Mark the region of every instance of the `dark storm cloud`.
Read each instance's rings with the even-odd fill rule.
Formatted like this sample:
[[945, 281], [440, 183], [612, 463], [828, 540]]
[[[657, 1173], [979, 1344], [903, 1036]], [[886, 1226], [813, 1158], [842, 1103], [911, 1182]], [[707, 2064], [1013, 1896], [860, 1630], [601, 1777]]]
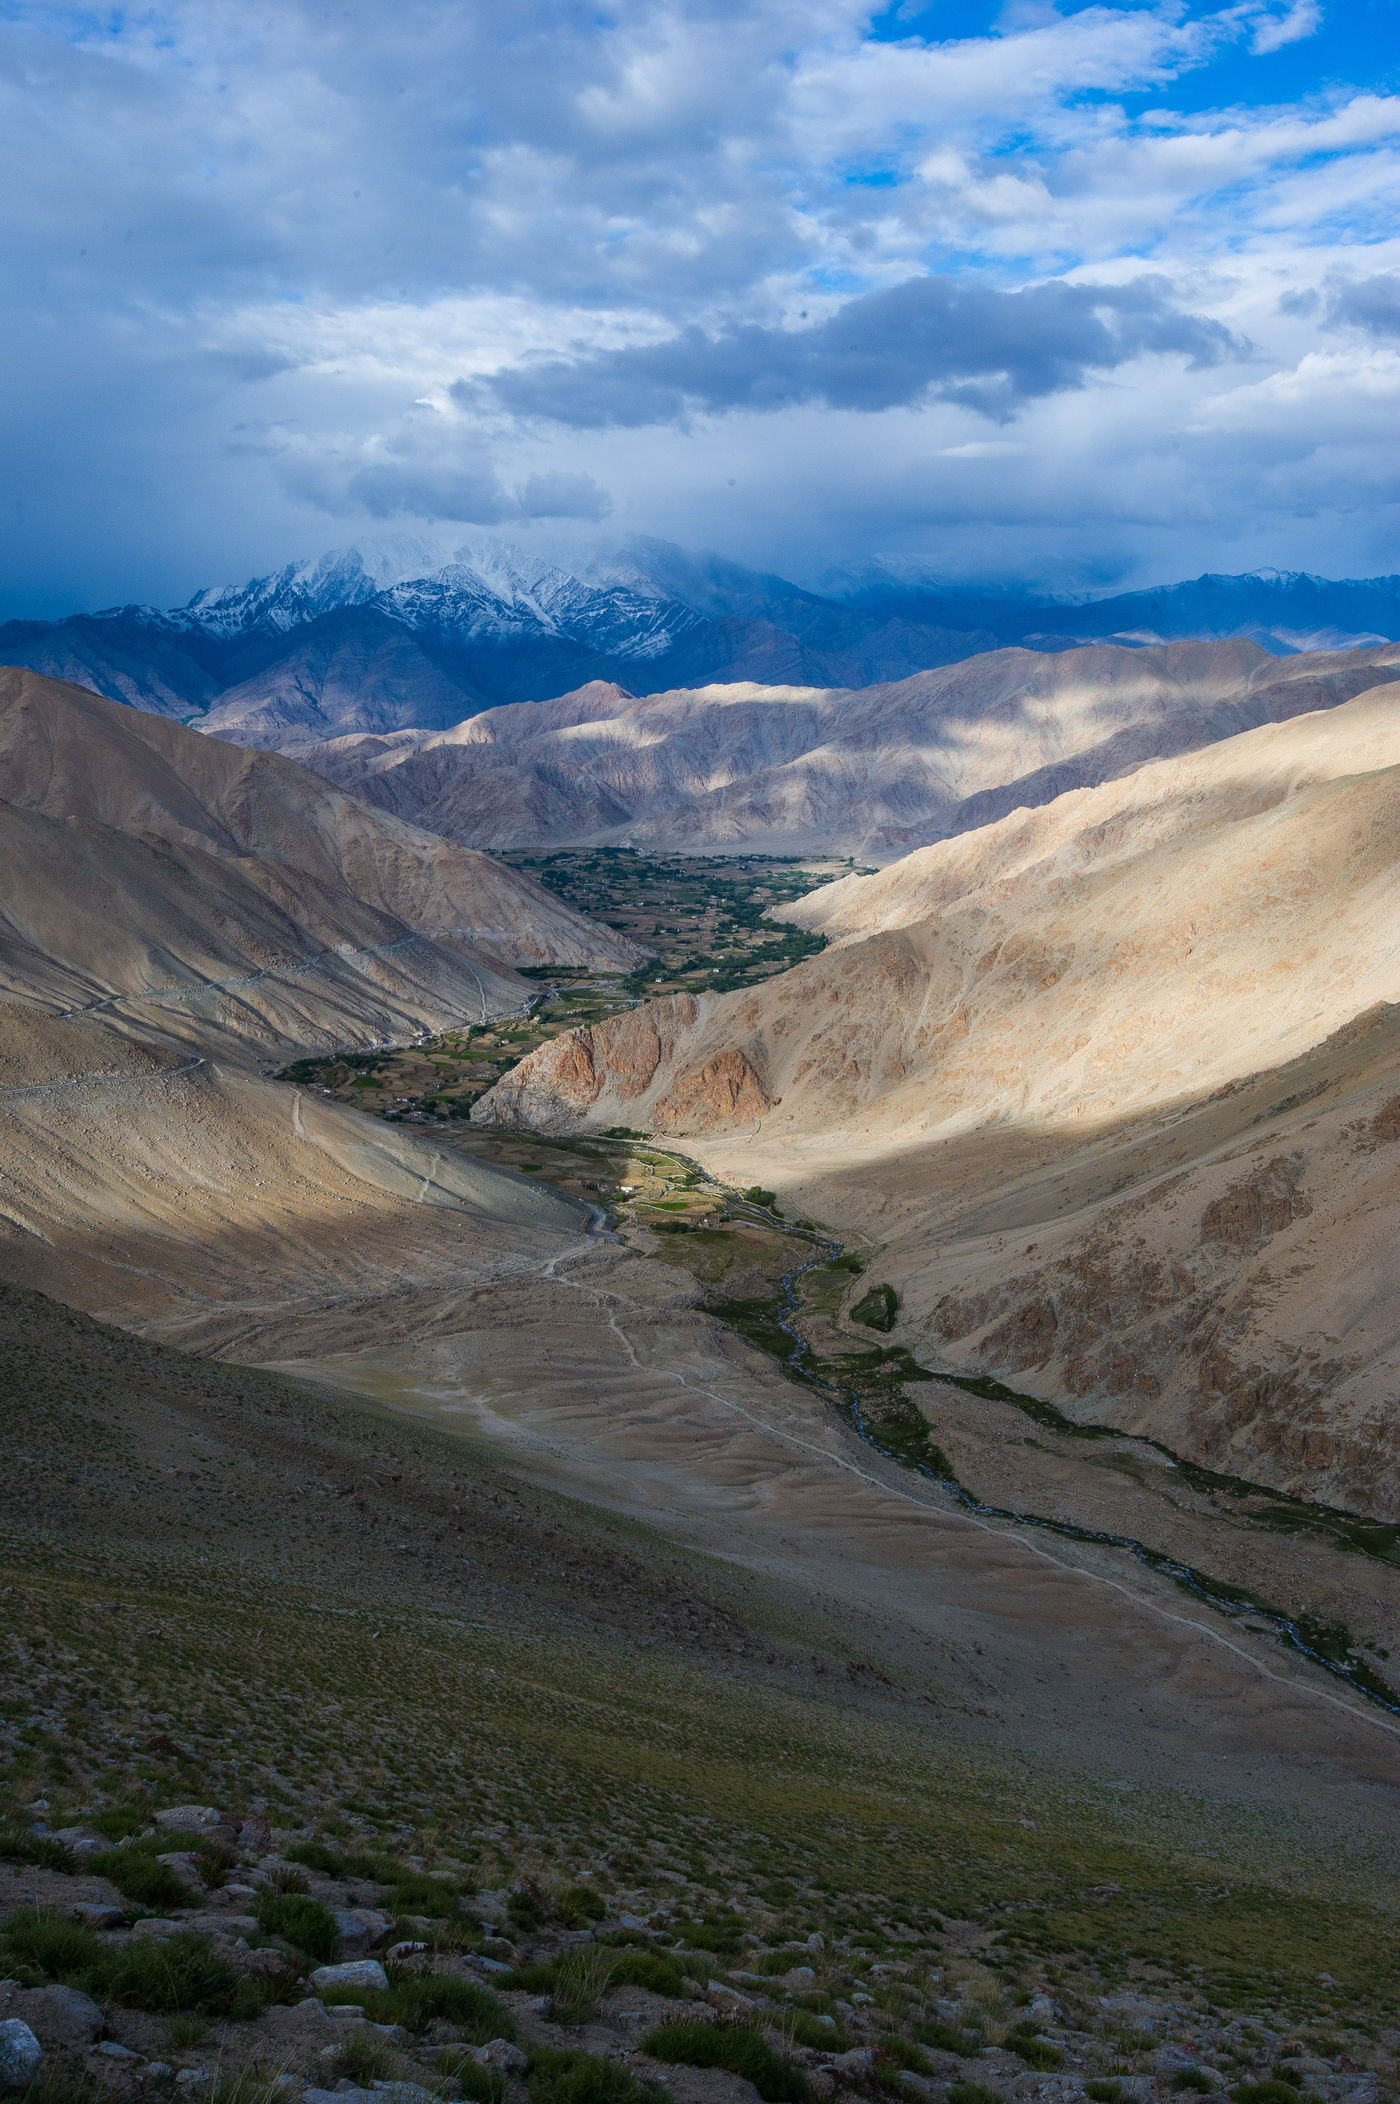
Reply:
[[581, 428], [675, 423], [694, 411], [777, 411], [803, 403], [871, 413], [914, 404], [934, 394], [1001, 418], [1034, 398], [1083, 387], [1090, 373], [1110, 370], [1146, 353], [1176, 353], [1197, 367], [1212, 365], [1243, 348], [1220, 323], [1177, 308], [1165, 279], [1144, 276], [1118, 288], [1053, 281], [1015, 292], [929, 275], [850, 301], [820, 325], [794, 329], [742, 324], [712, 336], [692, 326], [664, 343], [524, 367], [455, 386], [455, 397], [466, 407], [491, 399], [511, 413]]

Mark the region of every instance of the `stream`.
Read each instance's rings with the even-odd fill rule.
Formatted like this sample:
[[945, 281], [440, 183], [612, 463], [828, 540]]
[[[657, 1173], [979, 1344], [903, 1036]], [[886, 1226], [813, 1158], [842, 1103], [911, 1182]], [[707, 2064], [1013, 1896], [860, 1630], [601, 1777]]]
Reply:
[[[1244, 1615], [1269, 1625], [1280, 1642], [1390, 1714], [1400, 1716], [1400, 1694], [1358, 1652], [1347, 1629], [1282, 1609], [1129, 1536], [984, 1502], [956, 1478], [946, 1458], [924, 1433], [929, 1458], [893, 1444], [871, 1412], [863, 1389], [828, 1378], [813, 1365], [814, 1350], [795, 1323], [803, 1304], [799, 1281], [843, 1256], [844, 1244], [813, 1230], [792, 1227], [773, 1214], [765, 1222], [785, 1235], [799, 1237], [821, 1252], [782, 1274], [769, 1304], [711, 1302], [706, 1309], [777, 1360], [789, 1377], [811, 1387], [834, 1405], [864, 1443], [895, 1464], [915, 1471], [977, 1516], [1049, 1532], [1070, 1540], [1121, 1550], [1231, 1620]], [[993, 1383], [929, 1371], [900, 1351], [894, 1362], [909, 1361], [908, 1378], [947, 1381], [1020, 1407], [1058, 1429], [1093, 1437], [1135, 1438], [1104, 1426], [1079, 1427], [1052, 1407]], [[1350, 1521], [1361, 1533], [1339, 1545], [1393, 1563], [1392, 1529], [1378, 1529], [1391, 1553], [1366, 1548], [1365, 1522], [1320, 1507], [1325, 1518]], [[885, 1383], [886, 1406], [897, 1393], [901, 1408], [928, 1424], [896, 1383]], [[720, 1191], [725, 1189], [699, 1165], [678, 1154], [671, 1157]], [[1220, 1484], [1257, 1493], [1262, 1487], [1221, 1477]], [[1186, 1466], [1156, 1440], [1145, 1441], [1179, 1467]], [[733, 1194], [725, 1191], [725, 1218], [732, 1218]], [[767, 1211], [742, 1200], [748, 1214]], [[788, 1342], [785, 1351], [772, 1336], [775, 1330]], [[1192, 1470], [1209, 1482], [1211, 1471]]]

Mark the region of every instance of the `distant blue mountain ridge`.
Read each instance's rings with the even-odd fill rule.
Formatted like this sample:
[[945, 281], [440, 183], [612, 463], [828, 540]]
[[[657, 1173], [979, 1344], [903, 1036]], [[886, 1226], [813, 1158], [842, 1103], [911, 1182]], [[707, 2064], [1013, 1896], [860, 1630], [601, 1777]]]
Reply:
[[1089, 600], [942, 583], [907, 564], [878, 561], [824, 578], [821, 592], [661, 541], [639, 540], [570, 572], [493, 539], [456, 547], [405, 537], [335, 551], [237, 587], [209, 588], [174, 610], [131, 605], [49, 621], [12, 621], [0, 627], [0, 662], [20, 664], [250, 745], [292, 747], [351, 733], [443, 728], [500, 703], [546, 699], [600, 679], [637, 695], [735, 681], [831, 688], [869, 687], [1006, 647], [1055, 652], [1109, 642], [1133, 647], [1185, 638], [1246, 637], [1274, 655], [1351, 648], [1400, 638], [1400, 576], [1348, 581], [1275, 571], [1219, 576]]

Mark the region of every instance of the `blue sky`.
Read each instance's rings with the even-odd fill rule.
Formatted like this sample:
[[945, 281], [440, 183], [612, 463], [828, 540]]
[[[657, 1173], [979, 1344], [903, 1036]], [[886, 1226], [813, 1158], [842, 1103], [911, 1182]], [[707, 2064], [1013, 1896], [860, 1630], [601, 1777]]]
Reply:
[[198, 0], [108, 9], [0, 0], [0, 255], [7, 322], [0, 336], [0, 611], [46, 613], [136, 598], [160, 603], [365, 533], [480, 528], [562, 556], [649, 532], [815, 581], [828, 566], [898, 554], [941, 575], [1089, 588], [1268, 565], [1351, 575], [1399, 571], [1395, 439], [1400, 393], [1400, 14], [1396, 0], [1235, 0], [1229, 5], [911, 0], [875, 11], [846, 0], [615, 0], [605, 7], [560, 0]]

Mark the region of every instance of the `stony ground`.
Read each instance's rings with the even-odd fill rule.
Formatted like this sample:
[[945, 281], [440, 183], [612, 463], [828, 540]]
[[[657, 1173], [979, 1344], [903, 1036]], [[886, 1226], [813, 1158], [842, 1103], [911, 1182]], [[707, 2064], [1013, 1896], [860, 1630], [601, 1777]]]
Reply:
[[114, 1807], [54, 1831], [42, 1800], [5, 1828], [0, 1890], [0, 2076], [38, 2096], [320, 2098], [428, 2104], [428, 2098], [636, 2104], [649, 2088], [687, 2104], [887, 2097], [984, 2104], [996, 2099], [1151, 2103], [1184, 2092], [1230, 2094], [1244, 2104], [1299, 2104], [1300, 2099], [1382, 2100], [1390, 2093], [1400, 2032], [1371, 2024], [1292, 2025], [1268, 2010], [1241, 2013], [1159, 1970], [1115, 1991], [1085, 1962], [1024, 1965], [979, 1924], [923, 1914], [888, 1935], [823, 1933], [806, 1922], [829, 1911], [820, 1881], [773, 1879], [756, 1905], [709, 1904], [687, 1876], [601, 1852], [590, 1877], [565, 1881], [538, 1864], [493, 1887], [475, 1881], [504, 1858], [484, 1833], [465, 1857], [392, 1850], [342, 1816], [290, 1828], [205, 1806]]

